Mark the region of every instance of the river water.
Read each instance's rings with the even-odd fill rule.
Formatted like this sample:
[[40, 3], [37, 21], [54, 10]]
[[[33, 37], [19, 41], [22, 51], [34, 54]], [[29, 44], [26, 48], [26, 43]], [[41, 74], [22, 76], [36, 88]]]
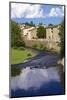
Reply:
[[[60, 67], [57, 63], [58, 57], [56, 54], [44, 53], [45, 52], [41, 53], [36, 57], [35, 57], [31, 60], [28, 61], [21, 64], [16, 65], [16, 67], [17, 67], [21, 68], [21, 72], [20, 75], [13, 77], [11, 77], [11, 97], [18, 97], [33, 96], [39, 96], [54, 95], [59, 95], [64, 94], [64, 90], [62, 84], [61, 85], [60, 74]], [[15, 65], [11, 66], [14, 67], [14, 66]]]

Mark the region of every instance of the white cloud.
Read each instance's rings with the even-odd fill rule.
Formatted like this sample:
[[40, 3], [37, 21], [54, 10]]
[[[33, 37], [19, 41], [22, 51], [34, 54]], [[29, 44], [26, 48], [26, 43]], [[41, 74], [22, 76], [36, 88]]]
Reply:
[[42, 10], [40, 5], [36, 5], [26, 4], [20, 4], [12, 3], [11, 6], [11, 18], [15, 18], [15, 17], [19, 18], [23, 17], [27, 18], [31, 18], [42, 17], [43, 15], [43, 10]]
[[56, 7], [57, 8], [53, 8], [50, 10], [49, 17], [53, 17], [57, 16], [60, 17], [64, 16], [64, 5], [62, 8]]
[[57, 16], [56, 9], [54, 8], [52, 8], [49, 14], [49, 16]]
[[35, 5], [30, 4], [24, 4], [16, 3], [12, 3], [11, 6], [11, 18], [23, 18], [21, 17], [28, 18], [38, 18], [42, 17], [40, 18], [53, 17], [59, 17], [64, 16], [64, 6], [60, 7], [57, 7], [51, 8], [49, 13], [45, 13], [45, 12], [42, 7], [41, 5], [40, 5], [35, 4], [37, 5], [33, 4]]

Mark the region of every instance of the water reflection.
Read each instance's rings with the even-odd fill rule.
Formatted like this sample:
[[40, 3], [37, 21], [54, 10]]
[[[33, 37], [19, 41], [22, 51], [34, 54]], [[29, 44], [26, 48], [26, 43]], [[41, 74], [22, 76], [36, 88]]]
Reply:
[[11, 96], [14, 97], [26, 96], [30, 96], [45, 95], [54, 95], [52, 94], [56, 95], [59, 94], [63, 94], [64, 92], [64, 91], [61, 85], [59, 72], [59, 68], [57, 67], [51, 67], [46, 69], [45, 66], [43, 69], [39, 68], [34, 68], [30, 69], [28, 66], [27, 68], [23, 69], [20, 75], [15, 77], [12, 77], [11, 82]]
[[11, 77], [11, 97], [29, 96], [36, 96], [40, 95], [38, 96], [45, 95], [51, 95], [64, 94], [64, 90], [61, 84], [60, 75], [60, 66], [57, 64], [59, 57], [57, 54], [52, 54], [48, 52], [42, 52], [40, 53], [35, 57], [30, 60], [20, 64], [13, 65], [10, 67], [14, 67], [17, 66], [15, 67], [22, 69], [23, 67], [23, 69], [20, 74], [21, 75], [19, 75], [15, 77]]
[[60, 82], [60, 80], [59, 71], [57, 67], [45, 69], [44, 67], [44, 69], [40, 69], [36, 68], [30, 69], [29, 67], [27, 68], [22, 70], [21, 74], [19, 76], [13, 77], [12, 76], [11, 83], [11, 87], [13, 90], [20, 89], [28, 90], [30, 88], [37, 89], [41, 87], [44, 83], [47, 83], [51, 81], [55, 81]]

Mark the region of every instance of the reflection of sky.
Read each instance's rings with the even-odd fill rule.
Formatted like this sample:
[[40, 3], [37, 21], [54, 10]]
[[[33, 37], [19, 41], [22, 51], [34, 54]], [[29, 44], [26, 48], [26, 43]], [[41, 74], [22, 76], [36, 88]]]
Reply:
[[45, 83], [48, 83], [52, 81], [60, 81], [60, 79], [57, 68], [55, 66], [54, 68], [42, 69], [32, 68], [34, 69], [27, 68], [22, 70], [22, 72], [19, 76], [13, 77], [12, 76], [11, 83], [11, 87], [13, 90], [20, 89], [28, 90], [30, 88], [37, 89], [41, 88], [39, 87], [41, 86]]

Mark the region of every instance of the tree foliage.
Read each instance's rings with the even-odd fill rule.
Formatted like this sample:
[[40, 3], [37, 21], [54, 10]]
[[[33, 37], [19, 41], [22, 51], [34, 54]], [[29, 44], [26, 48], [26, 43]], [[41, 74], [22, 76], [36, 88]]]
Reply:
[[25, 25], [31, 26], [35, 26], [35, 23], [34, 25], [33, 21], [29, 22], [26, 22]]
[[39, 26], [37, 29], [37, 37], [40, 38], [46, 38], [46, 30], [43, 26]]
[[52, 26], [54, 25], [50, 23], [48, 26]]
[[19, 23], [14, 22], [16, 21], [11, 21], [11, 47], [17, 47], [24, 46], [25, 45], [23, 39], [22, 41], [20, 33], [21, 31], [18, 24]]
[[65, 56], [64, 55], [65, 48], [64, 41], [64, 21], [62, 21], [60, 25], [60, 29], [59, 27], [60, 31], [59, 33], [60, 39], [60, 44], [61, 50], [60, 48], [61, 57]]
[[19, 68], [15, 67], [11, 67], [11, 76], [15, 76], [14, 77], [18, 75], [20, 75], [21, 71]]
[[30, 23], [31, 26], [35, 26], [35, 25], [32, 20]]

